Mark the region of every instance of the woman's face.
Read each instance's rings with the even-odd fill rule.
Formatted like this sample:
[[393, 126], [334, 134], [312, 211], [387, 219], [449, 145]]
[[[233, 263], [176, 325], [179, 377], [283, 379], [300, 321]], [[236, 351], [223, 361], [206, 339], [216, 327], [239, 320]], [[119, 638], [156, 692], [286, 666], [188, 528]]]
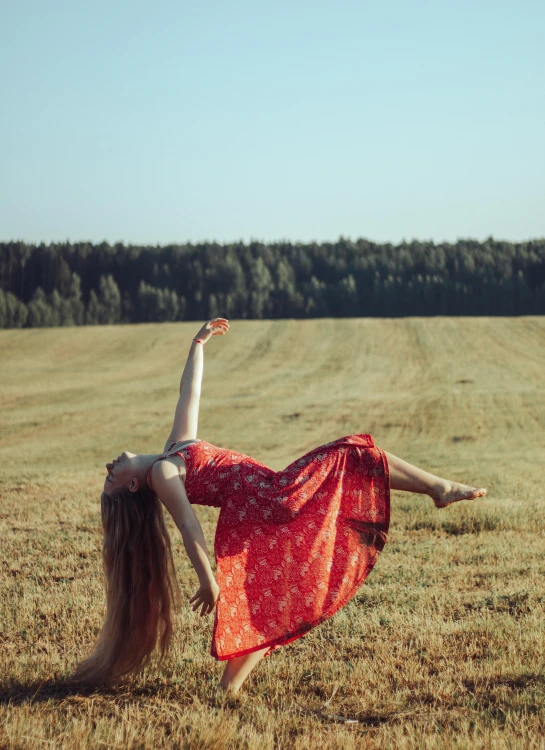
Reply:
[[135, 471], [134, 458], [136, 458], [136, 454], [125, 451], [112, 461], [106, 464], [107, 476], [104, 485], [104, 492], [107, 494], [113, 490], [128, 486], [129, 482], [135, 476]]

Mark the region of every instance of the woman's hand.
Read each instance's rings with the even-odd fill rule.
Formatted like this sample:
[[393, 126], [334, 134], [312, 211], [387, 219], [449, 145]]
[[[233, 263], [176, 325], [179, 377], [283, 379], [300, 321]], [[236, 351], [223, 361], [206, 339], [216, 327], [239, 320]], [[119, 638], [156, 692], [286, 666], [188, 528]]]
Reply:
[[192, 609], [194, 612], [202, 605], [200, 616], [212, 613], [219, 595], [220, 588], [214, 580], [213, 582], [205, 585], [201, 585], [194, 596], [190, 599], [190, 603], [194, 603]]
[[214, 318], [203, 325], [195, 338], [205, 343], [214, 335], [224, 335], [229, 329], [229, 323], [227, 319], [221, 318]]

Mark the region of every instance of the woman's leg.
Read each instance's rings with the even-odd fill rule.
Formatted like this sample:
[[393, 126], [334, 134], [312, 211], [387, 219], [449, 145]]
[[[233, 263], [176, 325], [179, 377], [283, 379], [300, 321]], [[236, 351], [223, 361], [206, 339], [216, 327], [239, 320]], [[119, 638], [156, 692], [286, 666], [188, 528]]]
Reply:
[[450, 481], [424, 471], [385, 451], [388, 462], [391, 489], [429, 495], [437, 507], [442, 508], [460, 500], [469, 499], [475, 499], [486, 494], [486, 489], [474, 487]]
[[238, 657], [233, 658], [228, 661], [218, 687], [218, 690], [227, 693], [236, 694], [249, 674], [256, 665], [266, 654], [269, 650], [269, 647]]

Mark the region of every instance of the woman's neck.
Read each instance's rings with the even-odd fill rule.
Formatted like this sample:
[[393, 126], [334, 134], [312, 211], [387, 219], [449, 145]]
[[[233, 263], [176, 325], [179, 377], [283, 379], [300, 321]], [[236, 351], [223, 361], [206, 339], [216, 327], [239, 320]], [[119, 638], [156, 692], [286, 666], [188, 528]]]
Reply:
[[138, 454], [134, 460], [134, 473], [139, 483], [146, 484], [147, 482], [147, 475], [153, 464], [165, 454], [160, 453], [158, 454]]

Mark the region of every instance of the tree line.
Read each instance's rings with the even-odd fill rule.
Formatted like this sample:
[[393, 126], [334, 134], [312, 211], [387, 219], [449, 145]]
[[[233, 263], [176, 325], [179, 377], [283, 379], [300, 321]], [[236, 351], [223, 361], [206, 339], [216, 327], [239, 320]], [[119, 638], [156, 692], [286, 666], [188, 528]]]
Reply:
[[455, 244], [416, 240], [395, 245], [374, 243], [363, 239], [352, 241], [341, 237], [334, 243], [209, 243], [157, 246], [79, 243], [28, 244], [23, 242], [0, 242], [0, 328], [106, 324], [208, 319], [220, 315], [235, 319], [379, 316], [383, 317], [447, 315], [536, 315], [545, 313], [545, 238], [515, 244], [490, 238], [482, 242], [460, 239]]

